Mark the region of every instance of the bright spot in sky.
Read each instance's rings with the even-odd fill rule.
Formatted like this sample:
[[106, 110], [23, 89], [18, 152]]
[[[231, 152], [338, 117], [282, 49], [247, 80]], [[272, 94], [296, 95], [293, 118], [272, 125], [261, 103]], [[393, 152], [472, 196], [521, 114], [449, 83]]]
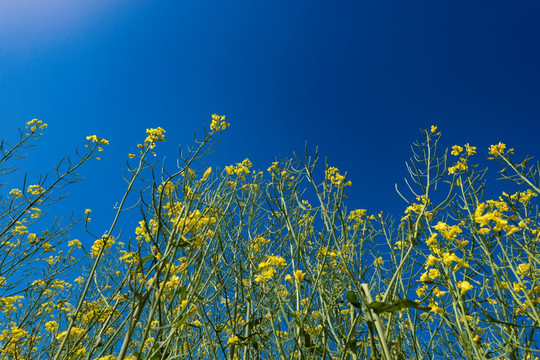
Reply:
[[114, 11], [120, 1], [86, 0], [8, 0], [1, 0], [0, 5], [0, 46], [2, 51], [13, 50], [28, 50], [36, 47], [40, 48], [54, 46], [66, 40], [72, 39], [93, 30], [100, 23], [100, 19]]

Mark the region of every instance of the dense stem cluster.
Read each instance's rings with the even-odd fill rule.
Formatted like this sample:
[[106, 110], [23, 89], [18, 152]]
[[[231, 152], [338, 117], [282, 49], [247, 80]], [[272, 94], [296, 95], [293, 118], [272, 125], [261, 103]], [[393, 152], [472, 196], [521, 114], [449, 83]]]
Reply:
[[[125, 193], [121, 196], [109, 228], [100, 235], [92, 235], [89, 211], [65, 225], [44, 223], [42, 210], [60, 199], [52, 191], [80, 180], [75, 171], [86, 162], [95, 160], [109, 142], [94, 135], [87, 136], [87, 150], [75, 163], [68, 160], [54, 170], [56, 176], [4, 191], [0, 202], [0, 357], [8, 359], [164, 359], [446, 359], [535, 359], [539, 354], [540, 296], [538, 243], [540, 234], [536, 202], [539, 192], [539, 165], [529, 166], [530, 158], [516, 163], [504, 144], [493, 145], [488, 151], [491, 161], [501, 166], [502, 179], [512, 182], [514, 191], [485, 199], [488, 172], [475, 163], [477, 148], [468, 144], [451, 146], [451, 151], [442, 151], [436, 126], [422, 132], [422, 139], [413, 145], [413, 155], [408, 164], [407, 194], [397, 191], [405, 202], [402, 218], [346, 207], [346, 189], [354, 184], [335, 167], [318, 164], [318, 155], [274, 162], [264, 171], [257, 171], [248, 158], [217, 171], [200, 163], [216, 146], [216, 137], [229, 126], [224, 116], [212, 115], [210, 130], [187, 154], [180, 153], [177, 170], [170, 172], [153, 161], [159, 141], [166, 141], [164, 128], [148, 129], [146, 139], [137, 145], [139, 154], [128, 154]], [[17, 145], [1, 144], [2, 175], [14, 170], [11, 164], [46, 124], [36, 119], [29, 122]], [[71, 235], [81, 221], [93, 244], [87, 249]], [[124, 216], [140, 216], [131, 234], [118, 230]]]

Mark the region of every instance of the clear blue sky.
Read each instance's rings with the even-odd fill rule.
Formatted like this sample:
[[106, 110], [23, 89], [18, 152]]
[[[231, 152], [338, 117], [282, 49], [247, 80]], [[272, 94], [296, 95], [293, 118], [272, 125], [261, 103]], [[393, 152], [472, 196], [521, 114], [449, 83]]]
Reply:
[[320, 155], [348, 175], [354, 186], [349, 191], [350, 207], [366, 208], [371, 212], [404, 208], [394, 189], [395, 182], [402, 183], [411, 142], [419, 137], [419, 129], [435, 124], [443, 131], [443, 145], [470, 143], [485, 157], [488, 145], [502, 141], [517, 149], [518, 154], [538, 155], [540, 108], [540, 1], [253, 1], [213, 1], [20, 0], [0, 2], [0, 122], [2, 139], [16, 140], [17, 128], [36, 116], [50, 125], [39, 145], [21, 165], [33, 180], [53, 169], [53, 164], [84, 145], [86, 135], [95, 134], [111, 141], [101, 162], [91, 164], [80, 173], [88, 179], [72, 189], [64, 211], [94, 209], [97, 227], [108, 227], [113, 206], [123, 193], [122, 170], [126, 157], [145, 136], [145, 128], [160, 126], [165, 129], [167, 142], [157, 147], [173, 164], [178, 144], [192, 144], [193, 131], [208, 125], [211, 113], [225, 114], [231, 125], [212, 160], [214, 165], [222, 166], [250, 158], [256, 168], [265, 169], [278, 156], [292, 157], [293, 150], [302, 154], [306, 140], [311, 151], [318, 145]]

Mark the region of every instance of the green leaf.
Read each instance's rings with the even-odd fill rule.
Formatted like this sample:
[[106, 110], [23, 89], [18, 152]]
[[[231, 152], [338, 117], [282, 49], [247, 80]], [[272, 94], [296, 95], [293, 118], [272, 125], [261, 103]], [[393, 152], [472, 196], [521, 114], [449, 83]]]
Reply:
[[142, 264], [146, 264], [149, 261], [155, 258], [155, 256], [151, 254], [152, 255], [149, 255], [145, 256], [142, 260]]
[[361, 304], [355, 292], [353, 291], [347, 291], [346, 295], [346, 299], [355, 307], [359, 309], [361, 309]]
[[388, 312], [392, 313], [406, 308], [413, 308], [426, 311], [428, 311], [431, 309], [428, 307], [424, 307], [418, 304], [414, 301], [409, 299], [403, 299], [392, 302], [391, 304], [387, 304], [383, 302], [379, 301], [374, 301], [367, 305], [368, 308], [372, 309], [375, 313], [379, 314], [383, 313]]

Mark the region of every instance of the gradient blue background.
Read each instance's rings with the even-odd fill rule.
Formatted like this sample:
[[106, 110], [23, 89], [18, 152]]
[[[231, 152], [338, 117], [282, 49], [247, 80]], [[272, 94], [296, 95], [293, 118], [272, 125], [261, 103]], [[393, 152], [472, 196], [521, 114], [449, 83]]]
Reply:
[[[488, 145], [502, 141], [517, 149], [517, 155], [538, 155], [540, 76], [540, 1], [211, 1], [19, 0], [0, 2], [0, 136], [15, 142], [18, 128], [35, 116], [49, 124], [47, 131], [20, 166], [36, 182], [40, 174], [52, 171], [54, 163], [84, 145], [86, 135], [95, 134], [111, 141], [100, 162], [94, 161], [80, 172], [87, 180], [74, 186], [59, 213], [92, 209], [93, 226], [98, 234], [109, 227], [114, 205], [123, 195], [122, 171], [127, 153], [136, 151], [135, 145], [144, 139], [146, 128], [161, 126], [165, 129], [167, 142], [158, 144], [158, 151], [173, 166], [179, 144], [192, 145], [193, 131], [208, 125], [211, 113], [225, 114], [231, 125], [211, 161], [214, 166], [225, 166], [249, 157], [256, 168], [266, 169], [277, 156], [291, 157], [294, 151], [303, 155], [305, 141], [312, 154], [319, 145], [319, 154], [348, 175], [354, 186], [347, 191], [350, 208], [367, 208], [370, 214], [385, 210], [400, 215], [406, 206], [393, 190], [396, 182], [403, 188], [404, 162], [410, 158], [410, 144], [420, 136], [419, 129], [435, 124], [443, 133], [443, 146], [468, 143], [477, 146], [480, 158], [486, 159]], [[22, 174], [1, 191], [4, 195]]]

